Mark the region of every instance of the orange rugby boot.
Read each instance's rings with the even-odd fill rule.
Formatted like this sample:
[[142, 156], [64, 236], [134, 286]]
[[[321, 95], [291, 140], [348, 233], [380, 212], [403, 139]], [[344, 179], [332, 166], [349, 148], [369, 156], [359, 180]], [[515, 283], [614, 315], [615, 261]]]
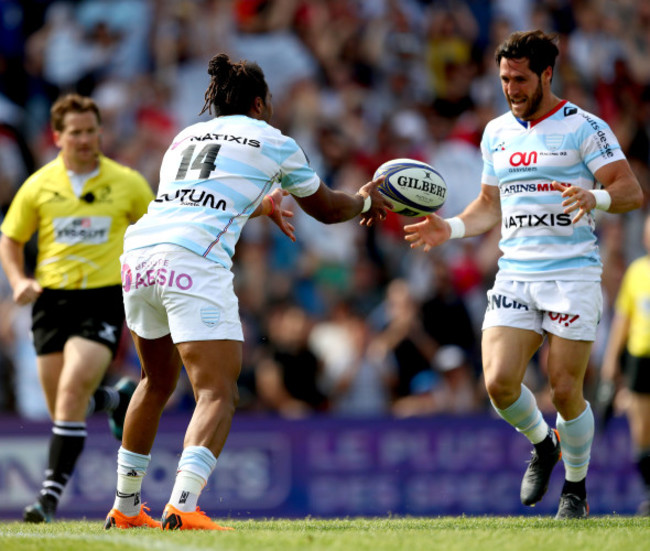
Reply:
[[160, 528], [162, 523], [150, 517], [147, 513], [150, 509], [143, 504], [138, 515], [132, 516], [127, 516], [116, 509], [112, 509], [107, 516], [104, 527], [106, 529], [114, 528], [125, 529], [140, 527]]
[[197, 507], [195, 512], [182, 512], [170, 504], [167, 504], [163, 512], [162, 519], [162, 530], [233, 530], [233, 528], [220, 526], [209, 518], [206, 514]]

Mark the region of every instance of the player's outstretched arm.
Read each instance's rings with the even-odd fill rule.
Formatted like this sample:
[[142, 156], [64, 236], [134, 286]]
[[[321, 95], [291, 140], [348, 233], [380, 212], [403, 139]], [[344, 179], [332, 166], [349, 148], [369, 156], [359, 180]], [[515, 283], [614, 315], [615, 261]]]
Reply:
[[449, 219], [444, 219], [435, 214], [429, 215], [421, 222], [405, 226], [405, 239], [410, 242], [411, 248], [423, 247], [424, 251], [428, 252], [432, 248], [440, 245], [452, 237], [466, 237], [479, 235], [488, 231], [501, 222], [501, 212], [499, 190], [497, 186], [490, 186], [483, 183], [480, 195], [473, 202], [469, 204], [460, 216], [455, 217], [461, 221], [462, 231], [458, 230], [458, 220], [452, 222], [456, 227], [453, 234]]
[[360, 188], [358, 193], [363, 197], [369, 196], [372, 200], [371, 207], [369, 211], [361, 213], [360, 225], [372, 226], [375, 221], [381, 221], [385, 220], [387, 214], [386, 210], [393, 208], [393, 204], [383, 195], [379, 191], [379, 187], [383, 182], [386, 177], [382, 175], [376, 179], [369, 182]]
[[425, 252], [429, 251], [434, 247], [446, 242], [451, 237], [451, 228], [449, 224], [446, 220], [435, 214], [426, 215], [425, 220], [418, 223], [404, 226], [404, 230], [406, 233], [405, 239], [410, 242], [410, 247], [415, 248], [422, 247]]
[[305, 197], [295, 197], [296, 201], [305, 212], [322, 223], [331, 224], [347, 221], [359, 215], [362, 215], [362, 224], [369, 226], [386, 218], [386, 209], [390, 204], [379, 191], [378, 187], [382, 179], [378, 178], [362, 186], [357, 194], [352, 194], [339, 190], [329, 189], [322, 181], [316, 193]]
[[287, 236], [294, 242], [296, 241], [295, 234], [295, 227], [287, 220], [295, 215], [291, 210], [285, 209], [282, 205], [282, 201], [285, 196], [289, 195], [289, 192], [280, 188], [276, 188], [269, 194], [265, 196], [260, 206], [261, 211], [258, 215], [267, 215], [280, 229]]

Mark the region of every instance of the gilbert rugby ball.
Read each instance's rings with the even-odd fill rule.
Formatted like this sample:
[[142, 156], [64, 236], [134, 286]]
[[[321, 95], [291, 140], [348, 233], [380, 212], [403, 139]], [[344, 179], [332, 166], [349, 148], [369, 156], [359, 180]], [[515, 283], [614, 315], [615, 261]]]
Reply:
[[379, 190], [393, 205], [392, 211], [401, 215], [413, 217], [423, 216], [433, 213], [442, 207], [446, 199], [447, 193], [447, 185], [441, 174], [431, 166], [423, 162], [406, 158], [392, 159], [378, 167], [374, 174], [373, 179], [385, 175], [384, 182], [379, 186]]

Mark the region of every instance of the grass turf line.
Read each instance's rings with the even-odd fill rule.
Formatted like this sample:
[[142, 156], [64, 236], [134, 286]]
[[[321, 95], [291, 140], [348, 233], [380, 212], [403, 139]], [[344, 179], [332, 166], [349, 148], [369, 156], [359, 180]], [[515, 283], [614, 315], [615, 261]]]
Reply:
[[550, 517], [473, 517], [338, 519], [262, 520], [232, 521], [217, 519], [220, 524], [235, 527], [235, 532], [189, 531], [165, 532], [149, 529], [103, 530], [103, 521], [59, 521], [45, 525], [31, 525], [20, 522], [0, 522], [0, 548], [4, 551], [130, 551], [200, 551], [204, 550], [235, 551], [261, 550], [266, 551], [414, 551], [438, 549], [448, 551], [542, 551], [562, 549], [573, 551], [613, 550], [650, 551], [650, 518], [603, 516], [577, 521], [556, 521]]

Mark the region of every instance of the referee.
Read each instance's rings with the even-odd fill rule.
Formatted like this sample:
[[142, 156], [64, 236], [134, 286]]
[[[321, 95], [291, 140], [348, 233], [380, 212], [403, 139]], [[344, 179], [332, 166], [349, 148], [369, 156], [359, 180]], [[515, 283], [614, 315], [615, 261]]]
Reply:
[[601, 382], [598, 395], [600, 401], [608, 402], [614, 397], [616, 384], [622, 370], [630, 393], [626, 409], [632, 441], [635, 448], [636, 464], [645, 487], [645, 498], [639, 506], [638, 514], [642, 516], [650, 516], [650, 214], [645, 221], [643, 242], [648, 254], [631, 263], [624, 276], [615, 306], [615, 313], [601, 371]]
[[[33, 303], [32, 329], [39, 376], [53, 425], [46, 476], [36, 502], [24, 509], [25, 522], [48, 522], [53, 519], [60, 498], [83, 448], [86, 436], [86, 415], [98, 411], [108, 411], [112, 433], [121, 439], [124, 415], [135, 386], [131, 380], [122, 380], [114, 387], [99, 386], [117, 350], [124, 320], [119, 261], [126, 228], [144, 214], [153, 196], [150, 186], [140, 174], [102, 155], [100, 151], [101, 114], [92, 99], [70, 93], [55, 102], [51, 110], [51, 123], [55, 143], [60, 150], [59, 155], [27, 179], [18, 191], [0, 228], [0, 259], [13, 291], [13, 299], [19, 306]], [[24, 245], [38, 231], [37, 258], [34, 277], [25, 272]]]

